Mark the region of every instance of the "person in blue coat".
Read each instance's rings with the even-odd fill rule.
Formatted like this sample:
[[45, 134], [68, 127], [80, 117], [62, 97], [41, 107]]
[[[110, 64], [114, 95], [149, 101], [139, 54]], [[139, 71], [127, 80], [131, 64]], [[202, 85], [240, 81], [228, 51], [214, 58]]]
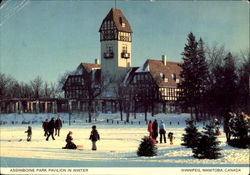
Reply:
[[166, 128], [164, 123], [162, 119], [161, 122], [159, 126], [160, 139], [160, 143], [162, 143], [162, 137], [164, 139], [164, 143], [166, 143]]

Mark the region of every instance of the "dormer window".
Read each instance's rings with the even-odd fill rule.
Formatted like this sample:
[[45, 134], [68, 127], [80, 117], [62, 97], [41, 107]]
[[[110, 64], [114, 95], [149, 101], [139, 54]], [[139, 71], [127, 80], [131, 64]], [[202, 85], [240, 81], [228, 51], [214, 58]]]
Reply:
[[160, 73], [160, 77], [163, 78], [164, 74], [162, 73]]
[[176, 74], [171, 74], [172, 77], [175, 81], [176, 79]]
[[124, 26], [125, 28], [125, 23], [123, 22], [122, 17], [119, 17], [119, 22], [123, 28]]

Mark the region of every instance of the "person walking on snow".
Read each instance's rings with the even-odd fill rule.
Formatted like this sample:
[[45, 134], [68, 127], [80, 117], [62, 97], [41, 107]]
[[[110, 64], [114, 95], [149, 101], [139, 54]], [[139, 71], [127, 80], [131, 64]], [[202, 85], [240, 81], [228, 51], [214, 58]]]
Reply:
[[149, 135], [150, 136], [152, 137], [153, 131], [152, 126], [153, 124], [151, 120], [150, 120], [148, 125], [148, 129]]
[[31, 126], [28, 126], [28, 130], [24, 132], [27, 133], [27, 141], [31, 141], [32, 131], [32, 130]]
[[55, 137], [56, 135], [60, 136], [60, 130], [62, 127], [62, 122], [60, 118], [61, 117], [57, 117], [57, 119], [55, 121]]
[[42, 128], [43, 126], [44, 132], [44, 136], [48, 136], [49, 135], [48, 132], [48, 122], [49, 124], [48, 119], [46, 119], [43, 123]]
[[92, 142], [92, 150], [97, 150], [96, 143], [97, 140], [100, 140], [100, 137], [98, 131], [97, 132], [96, 127], [94, 124], [92, 127], [92, 130], [89, 138]]
[[166, 143], [166, 137], [165, 133], [166, 135], [166, 130], [165, 125], [162, 119], [161, 122], [159, 126], [160, 139], [160, 143], [162, 143], [162, 136], [164, 139], [164, 143]]
[[46, 139], [46, 141], [48, 141], [50, 136], [51, 136], [54, 141], [55, 139], [53, 135], [54, 133], [55, 125], [54, 118], [51, 118], [50, 122], [48, 124], [48, 130], [49, 134]]
[[158, 131], [158, 124], [156, 119], [155, 119], [152, 125], [153, 132], [153, 136], [152, 134], [153, 139], [155, 139], [157, 143]]

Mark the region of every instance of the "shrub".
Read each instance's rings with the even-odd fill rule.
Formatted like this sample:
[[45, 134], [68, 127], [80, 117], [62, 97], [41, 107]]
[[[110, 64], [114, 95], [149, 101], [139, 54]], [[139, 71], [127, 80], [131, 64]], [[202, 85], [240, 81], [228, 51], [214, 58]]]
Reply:
[[157, 149], [156, 145], [152, 142], [154, 141], [148, 137], [144, 136], [146, 137], [142, 138], [142, 140], [139, 146], [137, 153], [138, 156], [145, 156], [149, 157], [152, 156], [156, 156], [157, 154]]

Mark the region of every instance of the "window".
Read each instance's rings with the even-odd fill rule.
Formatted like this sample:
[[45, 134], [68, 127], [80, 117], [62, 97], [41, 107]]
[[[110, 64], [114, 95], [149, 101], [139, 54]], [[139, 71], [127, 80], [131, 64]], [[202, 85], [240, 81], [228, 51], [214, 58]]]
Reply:
[[113, 46], [106, 46], [106, 52], [109, 53], [113, 53]]
[[127, 45], [123, 45], [122, 48], [122, 53], [127, 53]]

